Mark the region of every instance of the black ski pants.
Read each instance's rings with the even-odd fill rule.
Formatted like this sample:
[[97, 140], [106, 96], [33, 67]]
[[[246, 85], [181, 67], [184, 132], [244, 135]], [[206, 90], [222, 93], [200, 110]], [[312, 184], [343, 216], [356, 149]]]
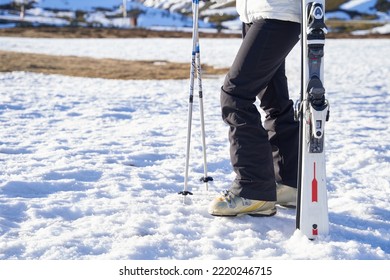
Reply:
[[[276, 201], [276, 182], [280, 182], [296, 188], [297, 181], [299, 124], [294, 121], [293, 103], [289, 97], [287, 79], [285, 73], [285, 58], [299, 40], [300, 24], [292, 22], [268, 19], [264, 19], [250, 24], [243, 24], [243, 41], [221, 89], [221, 102], [222, 118], [229, 126], [230, 156], [233, 169], [237, 175], [230, 189], [235, 195], [250, 199]], [[260, 107], [267, 114], [263, 123], [255, 102], [257, 97], [260, 101]]]

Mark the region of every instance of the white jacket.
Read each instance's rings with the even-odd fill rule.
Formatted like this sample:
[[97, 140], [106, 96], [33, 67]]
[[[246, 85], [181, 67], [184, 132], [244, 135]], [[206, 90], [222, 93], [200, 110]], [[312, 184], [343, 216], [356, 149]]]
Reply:
[[236, 7], [237, 11], [240, 16], [240, 20], [246, 23], [250, 23], [260, 19], [276, 19], [286, 21], [300, 22], [301, 4], [301, 0], [236, 0]]

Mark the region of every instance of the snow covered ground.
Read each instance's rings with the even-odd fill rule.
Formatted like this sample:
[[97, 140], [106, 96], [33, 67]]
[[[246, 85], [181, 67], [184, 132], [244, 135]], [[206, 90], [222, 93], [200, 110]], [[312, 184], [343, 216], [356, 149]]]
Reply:
[[[0, 74], [0, 259], [46, 259], [132, 260], [177, 259], [185, 260], [220, 259], [266, 259], [271, 260], [306, 259], [375, 259], [390, 260], [390, 252], [390, 83], [390, 40], [328, 40], [326, 48], [326, 80], [327, 96], [331, 105], [331, 118], [327, 125], [326, 147], [330, 220], [330, 235], [310, 242], [295, 229], [295, 210], [279, 208], [275, 216], [267, 218], [242, 217], [236, 218], [212, 217], [207, 212], [207, 206], [214, 196], [229, 186], [233, 178], [228, 155], [227, 128], [220, 119], [219, 90], [224, 76], [203, 78], [209, 175], [215, 177], [207, 192], [199, 180], [203, 171], [197, 98], [195, 102], [189, 187], [194, 194], [185, 205], [177, 193], [183, 189], [189, 80], [132, 81], [80, 78], [19, 72]], [[40, 39], [0, 38], [0, 49], [20, 51], [128, 59], [161, 59], [190, 62], [191, 39]], [[201, 40], [202, 62], [218, 66], [229, 66], [240, 43], [240, 39]], [[299, 88], [299, 47], [291, 52], [287, 66], [292, 98], [297, 100]]]

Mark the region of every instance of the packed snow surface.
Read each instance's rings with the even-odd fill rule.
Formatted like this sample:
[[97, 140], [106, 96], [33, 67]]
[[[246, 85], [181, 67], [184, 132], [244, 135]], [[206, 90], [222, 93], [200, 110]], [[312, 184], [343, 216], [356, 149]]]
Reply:
[[[203, 174], [203, 165], [198, 100], [194, 100], [189, 187], [193, 193], [183, 204], [183, 197], [176, 193], [183, 191], [189, 80], [158, 80], [136, 81], [93, 79], [18, 72], [0, 74], [0, 259], [180, 259], [184, 260], [223, 259], [390, 259], [390, 99], [390, 56], [390, 40], [327, 40], [325, 62], [325, 85], [331, 113], [326, 129], [327, 184], [329, 202], [330, 234], [311, 242], [295, 228], [295, 210], [280, 208], [275, 216], [266, 218], [244, 216], [235, 218], [213, 217], [207, 213], [208, 204], [218, 193], [229, 187], [234, 176], [230, 167], [227, 127], [221, 120], [219, 102], [219, 89], [225, 77], [204, 75], [203, 82], [208, 170], [214, 181], [209, 183], [209, 190], [198, 180]], [[63, 55], [178, 61], [190, 63], [191, 39], [42, 39], [0, 38], [0, 49]], [[220, 67], [229, 67], [240, 44], [240, 39], [201, 39], [201, 62]], [[288, 57], [287, 68], [292, 100], [298, 99], [300, 74], [300, 53], [298, 45]]]

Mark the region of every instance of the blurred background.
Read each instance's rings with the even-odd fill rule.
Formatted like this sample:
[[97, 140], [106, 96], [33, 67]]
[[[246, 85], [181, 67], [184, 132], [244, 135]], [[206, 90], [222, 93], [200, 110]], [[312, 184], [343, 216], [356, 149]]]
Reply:
[[[0, 29], [48, 27], [78, 28], [125, 29], [152, 31], [179, 31], [184, 33], [191, 31], [192, 23], [192, 1], [187, 0], [60, 0], [0, 0]], [[388, 37], [390, 33], [390, 0], [327, 0], [326, 5], [326, 20], [330, 31], [329, 36], [337, 37], [362, 36]], [[211, 33], [236, 34], [240, 33], [241, 24], [235, 9], [235, 0], [223, 0], [218, 3], [211, 1], [200, 2], [200, 25], [201, 31]]]

